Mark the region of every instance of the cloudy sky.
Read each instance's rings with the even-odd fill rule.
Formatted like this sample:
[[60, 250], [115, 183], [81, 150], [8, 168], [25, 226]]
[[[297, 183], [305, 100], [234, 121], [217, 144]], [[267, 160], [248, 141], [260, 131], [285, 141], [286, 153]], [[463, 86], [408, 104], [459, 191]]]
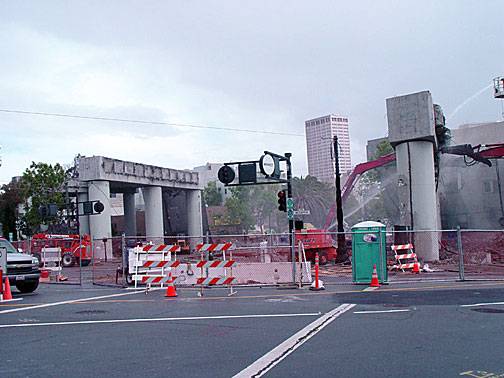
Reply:
[[28, 1], [2, 0], [0, 4], [0, 109], [116, 118], [285, 133], [279, 135], [161, 125], [153, 125], [14, 114], [0, 111], [1, 153], [0, 183], [7, 183], [12, 176], [18, 175], [33, 161], [69, 163], [76, 154], [100, 155], [182, 169], [215, 162], [257, 159], [265, 149], [279, 153], [292, 152], [294, 175], [305, 175], [307, 171], [304, 120], [331, 113], [349, 116], [353, 163], [364, 161], [366, 140], [386, 135], [385, 99], [392, 96], [429, 89], [435, 102], [443, 106], [451, 128], [469, 122], [494, 121], [501, 118], [501, 104], [493, 98], [489, 85], [494, 76], [504, 75], [504, 4], [501, 0], [469, 1], [456, 0], [414, 1], [190, 1], [67, 1]]

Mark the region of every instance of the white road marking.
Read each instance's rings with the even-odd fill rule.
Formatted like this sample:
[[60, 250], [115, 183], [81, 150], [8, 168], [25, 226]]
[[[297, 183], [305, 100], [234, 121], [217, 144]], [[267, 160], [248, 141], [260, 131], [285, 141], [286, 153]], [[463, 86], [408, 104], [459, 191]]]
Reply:
[[363, 291], [373, 291], [378, 289], [380, 287], [370, 287], [372, 286], [368, 287], [362, 290]]
[[362, 311], [358, 311], [352, 312], [355, 314], [371, 314], [388, 313], [392, 313], [407, 312], [412, 311], [409, 309], [395, 309], [391, 310], [378, 310]]
[[295, 350], [315, 335], [338, 317], [355, 306], [355, 304], [343, 304], [338, 307], [330, 311], [305, 327], [254, 362], [246, 368], [234, 376], [235, 378], [256, 377], [260, 377], [265, 374], [289, 355]]
[[100, 320], [71, 321], [65, 322], [35, 323], [9, 324], [4, 324], [0, 325], [0, 328], [36, 327], [43, 326], [59, 326], [70, 325], [93, 324], [129, 323], [142, 322], [160, 322], [173, 321], [196, 320], [228, 319], [251, 318], [266, 318], [289, 317], [318, 316], [322, 314], [320, 312], [316, 313], [303, 313], [281, 314], [263, 314], [241, 315], [204, 316], [190, 317], [179, 317], [157, 318], [120, 319]]
[[20, 301], [24, 299], [22, 298], [15, 298], [11, 299], [5, 300], [6, 299], [0, 300], [0, 304], [16, 301]]
[[141, 293], [145, 293], [145, 290], [140, 291], [130, 292], [115, 294], [86, 298], [77, 299], [58, 302], [49, 303], [25, 307], [9, 309], [0, 311], [0, 314], [3, 314], [29, 310], [50, 307], [68, 304], [95, 300], [123, 296]]
[[504, 305], [504, 302], [494, 302], [490, 303], [478, 303], [474, 304], [460, 305], [460, 307], [478, 307], [485, 306], [500, 305]]

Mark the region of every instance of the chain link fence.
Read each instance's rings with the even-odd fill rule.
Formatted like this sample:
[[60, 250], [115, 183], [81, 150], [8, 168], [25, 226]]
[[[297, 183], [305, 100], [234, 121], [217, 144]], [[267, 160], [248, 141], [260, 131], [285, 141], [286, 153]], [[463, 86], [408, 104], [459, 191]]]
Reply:
[[55, 235], [37, 234], [24, 240], [16, 241], [11, 242], [19, 252], [29, 254], [35, 257], [39, 260], [39, 267], [41, 271], [41, 283], [71, 284], [81, 285], [85, 282], [91, 282], [89, 275], [86, 275], [86, 271], [90, 270], [89, 266], [92, 260], [91, 255], [91, 244], [89, 238], [84, 238], [77, 235]]
[[504, 279], [504, 231], [500, 230], [462, 230], [460, 233], [460, 241], [461, 247], [460, 252], [463, 258], [463, 262], [461, 274], [463, 279]]
[[[303, 283], [311, 283], [311, 263], [306, 263], [301, 250], [291, 248], [289, 234], [270, 234], [266, 235], [248, 234], [236, 235], [203, 236], [191, 237], [154, 237], [148, 239], [144, 237], [116, 237], [108, 239], [93, 239], [92, 244], [92, 282], [97, 285], [128, 286], [139, 280], [137, 276], [150, 275], [165, 275], [169, 272], [159, 268], [143, 268], [141, 262], [148, 260], [160, 261], [178, 261], [179, 265], [170, 270], [177, 279], [177, 285], [186, 286], [197, 285], [198, 278], [235, 277], [237, 285], [273, 285]], [[161, 245], [178, 245], [178, 252], [169, 254], [154, 252], [135, 254], [148, 244], [152, 244], [154, 249]], [[236, 264], [229, 268], [211, 267], [197, 268], [198, 262], [226, 261], [233, 260]], [[218, 249], [224, 243], [232, 243], [233, 249]], [[213, 247], [197, 249], [197, 244], [212, 244]], [[293, 264], [293, 256], [297, 263]]]
[[[355, 237], [362, 238], [362, 232], [349, 232], [342, 234], [314, 230], [310, 232], [271, 234], [248, 234], [187, 237], [160, 237], [156, 238], [134, 237], [118, 237], [92, 240], [72, 237], [32, 238], [12, 243], [21, 252], [31, 254], [39, 258], [42, 269], [50, 272], [49, 283], [88, 284], [124, 287], [134, 284], [134, 274], [159, 274], [160, 270], [137, 270], [133, 267], [135, 247], [156, 244], [178, 245], [180, 251], [169, 258], [181, 264], [172, 272], [177, 278], [177, 285], [188, 286], [196, 285], [199, 277], [234, 277], [239, 285], [255, 285], [310, 284], [313, 274], [316, 251], [320, 256], [320, 278], [327, 284], [352, 284], [352, 258]], [[504, 230], [448, 230], [426, 231], [394, 231], [386, 230], [379, 257], [386, 259], [389, 282], [424, 280], [504, 280]], [[420, 266], [420, 274], [412, 274], [411, 269], [397, 269], [398, 261], [392, 245], [413, 244], [412, 251], [417, 255]], [[230, 268], [196, 268], [199, 261], [218, 261], [231, 259], [238, 264]], [[225, 251], [210, 251], [198, 252], [196, 246], [201, 243], [213, 244], [233, 243], [234, 249]], [[338, 236], [346, 249], [346, 256], [338, 252]], [[56, 253], [49, 253], [55, 248], [61, 249]], [[424, 257], [433, 255], [437, 257], [433, 259]]]

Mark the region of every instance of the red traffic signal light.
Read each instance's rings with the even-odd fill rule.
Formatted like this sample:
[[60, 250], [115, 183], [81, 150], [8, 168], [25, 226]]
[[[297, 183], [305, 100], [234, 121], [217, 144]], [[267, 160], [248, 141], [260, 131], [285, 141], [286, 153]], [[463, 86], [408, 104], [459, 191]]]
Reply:
[[277, 193], [278, 198], [278, 202], [279, 206], [278, 205], [278, 210], [286, 212], [287, 210], [286, 204], [287, 196], [286, 191], [284, 190], [282, 190]]

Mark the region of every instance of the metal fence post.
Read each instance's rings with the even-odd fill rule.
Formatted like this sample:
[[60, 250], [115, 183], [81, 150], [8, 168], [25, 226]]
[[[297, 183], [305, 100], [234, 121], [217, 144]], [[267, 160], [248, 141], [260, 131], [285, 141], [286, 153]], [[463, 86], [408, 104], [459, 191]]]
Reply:
[[378, 231], [379, 243], [379, 248], [380, 266], [380, 275], [382, 279], [383, 283], [385, 280], [385, 273], [383, 269], [383, 253], [382, 236], [382, 232], [380, 227]]
[[461, 281], [464, 281], [464, 258], [463, 249], [460, 226], [457, 226], [457, 246], [459, 258], [459, 277]]
[[295, 231], [293, 230], [291, 234], [291, 238], [292, 242], [290, 248], [291, 246], [291, 250], [292, 268], [292, 276], [293, 285], [296, 285], [296, 265], [295, 246]]
[[122, 261], [122, 284], [123, 286], [127, 286], [126, 277], [128, 268], [129, 260], [129, 253], [125, 240], [125, 234], [124, 231], [121, 235], [121, 247], [122, 255], [121, 253]]
[[82, 238], [80, 234], [79, 235], [79, 285], [82, 286], [82, 255], [83, 257], [82, 248]]
[[91, 277], [92, 275], [92, 284], [96, 283], [95, 282], [95, 254], [94, 245], [94, 241], [93, 237], [90, 237], [91, 254], [92, 272]]

